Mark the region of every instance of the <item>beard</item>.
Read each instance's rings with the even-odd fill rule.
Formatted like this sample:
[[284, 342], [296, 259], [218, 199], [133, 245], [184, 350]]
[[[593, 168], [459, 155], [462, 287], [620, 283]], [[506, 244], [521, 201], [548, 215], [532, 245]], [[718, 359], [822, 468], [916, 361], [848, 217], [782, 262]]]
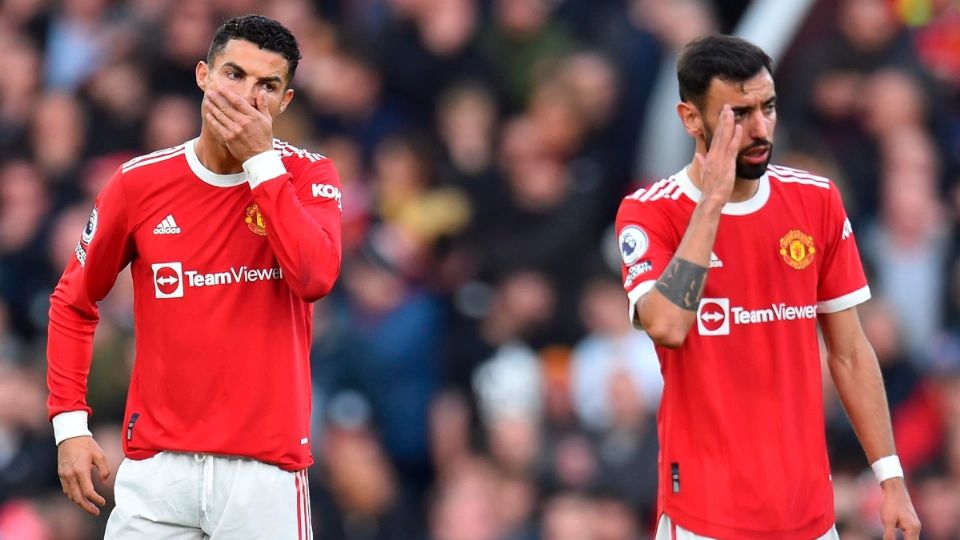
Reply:
[[[764, 175], [772, 156], [773, 145], [771, 141], [764, 139], [755, 139], [751, 145], [738, 152], [736, 160], [736, 178], [751, 180], [756, 180]], [[762, 163], [758, 164], [751, 164], [744, 161], [744, 154], [754, 149], [767, 147], [769, 150], [766, 160]], [[705, 140], [707, 149], [709, 150], [713, 136], [713, 131], [708, 129], [705, 132]]]

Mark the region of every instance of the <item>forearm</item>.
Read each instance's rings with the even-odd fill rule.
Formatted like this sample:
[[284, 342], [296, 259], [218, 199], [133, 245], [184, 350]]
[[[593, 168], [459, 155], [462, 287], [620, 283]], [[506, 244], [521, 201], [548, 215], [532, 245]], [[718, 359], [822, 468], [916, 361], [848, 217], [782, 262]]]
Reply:
[[72, 411], [91, 412], [86, 402], [87, 381], [92, 357], [93, 339], [98, 317], [95, 307], [91, 306], [93, 311], [78, 308], [65, 301], [65, 292], [59, 287], [52, 296], [49, 317], [47, 351], [48, 415], [51, 419], [60, 413]]
[[298, 197], [293, 183], [277, 157], [275, 164], [280, 166], [278, 170], [268, 169], [262, 173], [252, 192], [254, 200], [267, 221], [267, 238], [277, 258], [285, 279], [295, 294], [309, 302], [315, 301], [329, 293], [339, 274], [341, 259], [340, 216], [335, 200], [326, 203], [323, 209], [315, 205], [309, 210]]
[[680, 345], [693, 323], [706, 281], [710, 256], [717, 234], [722, 203], [705, 200], [696, 207], [674, 256], [651, 290], [641, 298], [637, 306], [637, 315], [642, 325], [656, 342], [662, 346], [675, 347]]
[[879, 459], [896, 453], [889, 411], [882, 378], [875, 354], [869, 344], [864, 340], [858, 347], [845, 356], [832, 353], [827, 357], [832, 377], [843, 405], [869, 462], [873, 463]]

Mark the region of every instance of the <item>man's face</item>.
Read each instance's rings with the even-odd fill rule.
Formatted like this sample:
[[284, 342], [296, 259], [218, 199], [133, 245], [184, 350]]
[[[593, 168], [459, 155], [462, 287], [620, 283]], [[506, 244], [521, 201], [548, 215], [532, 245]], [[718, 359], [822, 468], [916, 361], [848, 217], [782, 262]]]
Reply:
[[216, 88], [225, 91], [231, 91], [249, 102], [256, 109], [259, 96], [263, 95], [271, 117], [276, 117], [286, 106], [292, 98], [294, 90], [287, 88], [288, 65], [287, 60], [279, 53], [259, 48], [255, 43], [241, 39], [232, 39], [226, 43], [223, 50], [212, 59], [212, 63], [200, 62], [197, 67], [197, 84], [205, 92]]
[[773, 80], [769, 72], [764, 69], [758, 74], [742, 83], [731, 83], [714, 78], [711, 82], [704, 100], [704, 109], [701, 113], [704, 126], [704, 137], [707, 148], [709, 149], [723, 105], [729, 103], [734, 113], [735, 122], [743, 127], [743, 136], [736, 163], [736, 177], [742, 179], [759, 179], [765, 172], [772, 153], [773, 137], [776, 121], [776, 97]]

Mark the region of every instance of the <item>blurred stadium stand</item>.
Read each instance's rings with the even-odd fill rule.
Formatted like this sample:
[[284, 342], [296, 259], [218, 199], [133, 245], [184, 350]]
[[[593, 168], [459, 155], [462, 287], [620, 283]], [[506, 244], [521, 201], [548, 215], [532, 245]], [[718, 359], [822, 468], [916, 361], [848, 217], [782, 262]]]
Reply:
[[[342, 175], [345, 263], [336, 293], [318, 303], [314, 352], [315, 424], [312, 503], [317, 538], [336, 540], [629, 540], [649, 538], [654, 521], [657, 453], [655, 416], [661, 383], [650, 341], [627, 324], [611, 225], [621, 197], [676, 167], [653, 159], [672, 149], [682, 162], [690, 157], [673, 111], [675, 55], [684, 42], [705, 32], [741, 30], [776, 51], [779, 115], [774, 161], [831, 177], [841, 187], [871, 278], [874, 299], [862, 308], [863, 322], [882, 364], [901, 457], [928, 540], [960, 539], [960, 28], [960, 4], [944, 0], [790, 0], [791, 11], [765, 12], [774, 2], [683, 0], [7, 0], [0, 10], [0, 540], [83, 540], [101, 537], [105, 520], [83, 515], [60, 493], [52, 431], [46, 419], [44, 378], [47, 298], [73, 250], [97, 192], [116, 166], [135, 155], [178, 144], [198, 134], [200, 94], [192, 74], [218, 24], [231, 15], [261, 11], [292, 28], [303, 49], [293, 105], [274, 123], [277, 137], [332, 157]], [[120, 462], [120, 422], [132, 358], [132, 289], [125, 273], [103, 305], [90, 386], [94, 431], [114, 467]], [[826, 376], [828, 430], [840, 534], [846, 540], [879, 538], [879, 490]]]

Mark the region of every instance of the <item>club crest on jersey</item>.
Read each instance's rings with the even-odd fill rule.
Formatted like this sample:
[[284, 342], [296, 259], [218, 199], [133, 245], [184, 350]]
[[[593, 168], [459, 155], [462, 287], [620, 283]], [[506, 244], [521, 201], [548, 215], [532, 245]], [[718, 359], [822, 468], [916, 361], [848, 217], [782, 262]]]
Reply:
[[250, 230], [256, 234], [262, 236], [266, 236], [266, 222], [264, 217], [255, 203], [247, 207], [245, 211], [245, 216], [244, 220]]
[[648, 238], [645, 232], [639, 227], [631, 225], [624, 228], [620, 233], [618, 239], [618, 244], [623, 261], [625, 265], [630, 266], [646, 253], [649, 246]]
[[780, 239], [780, 248], [779, 252], [785, 262], [794, 269], [801, 270], [807, 267], [813, 261], [816, 250], [813, 237], [804, 233], [800, 230], [794, 229], [789, 232]]

